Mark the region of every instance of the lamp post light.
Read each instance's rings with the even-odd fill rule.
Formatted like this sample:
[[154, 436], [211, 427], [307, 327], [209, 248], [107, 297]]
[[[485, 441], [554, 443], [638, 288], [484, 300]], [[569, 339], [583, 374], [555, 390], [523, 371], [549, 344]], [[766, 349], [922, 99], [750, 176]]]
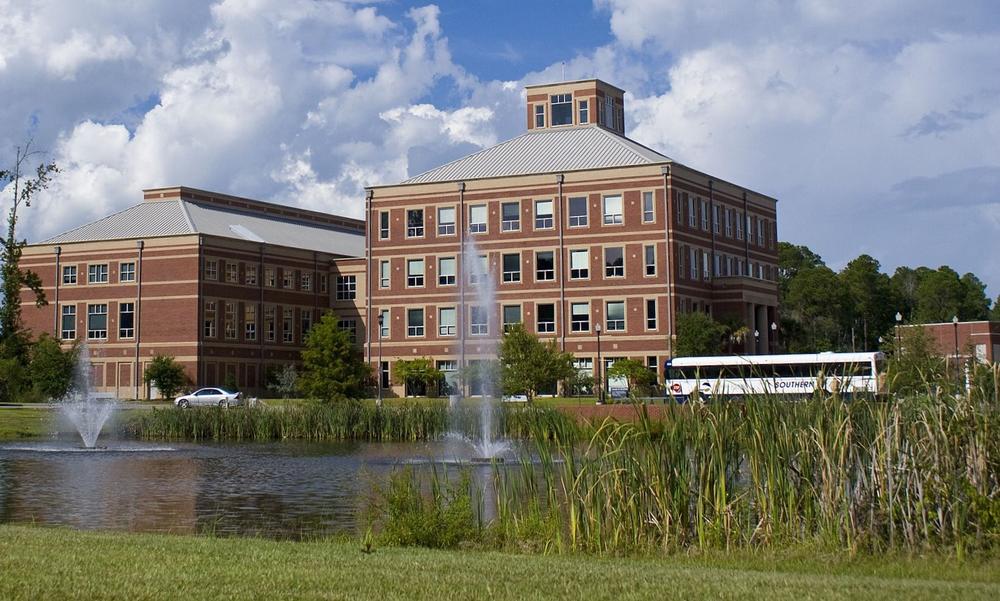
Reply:
[[378, 335], [378, 355], [377, 378], [377, 383], [378, 389], [376, 405], [381, 408], [383, 401], [383, 395], [382, 382], [383, 378], [382, 357], [382, 339], [384, 316], [380, 310], [378, 318], [378, 326], [379, 330]]
[[597, 344], [598, 394], [597, 404], [604, 404], [604, 383], [603, 372], [604, 372], [601, 354], [601, 337], [602, 327], [600, 323], [595, 323], [595, 331], [597, 338]]
[[902, 312], [898, 312], [895, 314], [896, 328], [896, 352], [898, 353], [900, 349], [900, 328], [903, 318]]
[[778, 326], [776, 322], [772, 321], [770, 326], [772, 333], [772, 343], [776, 352], [778, 349], [778, 340], [777, 336]]
[[956, 314], [952, 319], [954, 335], [955, 353], [956, 371], [958, 371], [958, 366], [960, 358], [959, 351], [959, 346], [958, 329], [959, 319]]
[[755, 329], [753, 334], [754, 334], [755, 343], [754, 350], [755, 354], [760, 354], [759, 340], [759, 336], [760, 336], [759, 330]]

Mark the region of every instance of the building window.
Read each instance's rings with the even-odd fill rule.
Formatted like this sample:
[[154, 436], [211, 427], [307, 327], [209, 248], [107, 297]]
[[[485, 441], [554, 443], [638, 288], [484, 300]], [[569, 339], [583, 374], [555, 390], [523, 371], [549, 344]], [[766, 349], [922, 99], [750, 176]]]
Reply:
[[413, 259], [407, 261], [407, 287], [422, 287], [424, 284], [424, 259]]
[[283, 288], [294, 288], [295, 275], [295, 271], [290, 269], [282, 269], [282, 284]]
[[606, 196], [603, 200], [603, 223], [606, 225], [617, 225], [623, 223], [623, 215], [622, 196]]
[[735, 219], [736, 233], [736, 238], [739, 240], [743, 240], [743, 218], [742, 213], [736, 211], [734, 215]]
[[535, 124], [535, 128], [543, 128], [545, 125], [545, 111], [544, 104], [534, 104]]
[[610, 301], [606, 303], [606, 327], [607, 331], [625, 331], [625, 303], [622, 301]]
[[455, 257], [443, 257], [438, 259], [438, 284], [442, 286], [456, 285], [457, 263]]
[[135, 264], [134, 262], [127, 262], [125, 263], [120, 263], [119, 274], [119, 282], [135, 282], [136, 277]]
[[521, 281], [520, 260], [520, 253], [502, 254], [502, 281], [505, 283], [516, 283]]
[[442, 207], [437, 209], [438, 221], [438, 235], [454, 235], [456, 232], [456, 211], [454, 207]]
[[521, 307], [518, 305], [506, 305], [502, 307], [503, 327], [504, 332], [510, 331], [511, 327], [522, 322], [521, 313]]
[[407, 336], [412, 337], [420, 337], [424, 336], [424, 309], [407, 309]]
[[486, 205], [473, 205], [469, 207], [469, 233], [485, 233], [487, 230], [487, 209]]
[[502, 231], [516, 231], [520, 230], [520, 204], [516, 202], [501, 203]]
[[762, 247], [765, 245], [764, 226], [764, 220], [759, 218], [757, 220], [757, 232], [758, 246]]
[[586, 197], [571, 197], [569, 200], [569, 227], [584, 227], [588, 225], [588, 202]]
[[535, 229], [550, 229], [554, 227], [553, 214], [553, 202], [550, 200], [537, 200], [535, 203]]
[[336, 300], [354, 300], [356, 297], [356, 276], [350, 275], [352, 276], [337, 276], [336, 281]]
[[214, 338], [216, 335], [216, 305], [215, 301], [206, 301], [204, 305], [204, 313], [203, 334], [205, 338]]
[[276, 272], [275, 268], [271, 267], [265, 267], [264, 272], [264, 281], [266, 286], [272, 288], [276, 286]]
[[384, 260], [380, 262], [380, 288], [390, 288], [390, 262]]
[[387, 211], [383, 211], [379, 213], [379, 221], [380, 225], [379, 234], [380, 239], [388, 239], [390, 236], [390, 213]]
[[97, 265], [88, 265], [88, 284], [108, 283], [108, 264], [99, 264]]
[[732, 211], [728, 208], [724, 208], [724, 231], [726, 237], [731, 238], [732, 236], [732, 222], [731, 217]]
[[225, 278], [227, 283], [238, 283], [238, 264], [234, 262], [228, 261], [225, 264]]
[[61, 313], [61, 338], [64, 340], [72, 340], [76, 338], [76, 305], [63, 305]]
[[701, 210], [700, 214], [701, 216], [701, 229], [705, 231], [709, 231], [709, 204], [707, 200], [701, 200], [700, 208]]
[[610, 247], [604, 249], [605, 259], [605, 277], [624, 277], [623, 247]]
[[543, 281], [554, 280], [554, 251], [536, 251], [535, 255], [536, 265], [536, 281]]
[[244, 336], [246, 341], [255, 341], [257, 333], [256, 314], [256, 305], [254, 304], [247, 303], [244, 308]]
[[705, 251], [701, 251], [702, 263], [702, 278], [705, 280], [709, 280], [710, 276], [709, 253]]
[[679, 191], [677, 191], [674, 198], [675, 216], [675, 221], [677, 225], [681, 225], [683, 222], [683, 212], [685, 194]]
[[322, 293], [326, 293], [328, 290], [328, 278], [326, 274], [319, 274], [319, 291]]
[[717, 277], [721, 276], [721, 256], [717, 253], [713, 255], [713, 276]]
[[407, 219], [407, 228], [406, 232], [407, 237], [423, 237], [424, 233], [424, 211], [421, 209], [411, 209], [406, 211]]
[[77, 284], [77, 266], [74, 265], [70, 266], [64, 266], [62, 270], [62, 283], [65, 285], [73, 285]]
[[312, 273], [301, 273], [300, 287], [302, 291], [312, 291]]
[[657, 330], [657, 320], [656, 299], [646, 299], [646, 330]]
[[348, 339], [352, 344], [357, 343], [357, 321], [354, 319], [342, 319], [338, 321], [338, 329], [339, 329], [347, 333]]
[[570, 274], [571, 279], [585, 279], [589, 278], [589, 251], [585, 249], [581, 250], [570, 250], [570, 264], [571, 269]]
[[390, 330], [390, 311], [386, 309], [379, 311], [380, 320], [379, 322], [380, 326], [380, 330], [379, 334], [380, 338], [388, 338]]
[[656, 273], [656, 259], [655, 246], [651, 245], [644, 246], [644, 260], [645, 276], [654, 276]]
[[92, 304], [88, 305], [88, 339], [107, 339], [107, 318], [108, 304]]
[[127, 303], [119, 303], [119, 338], [133, 338], [134, 334], [135, 320], [134, 322], [135, 312], [134, 314], [135, 307], [134, 303], [129, 302]]
[[481, 306], [472, 306], [470, 309], [470, 333], [473, 335], [489, 335], [488, 318], [488, 309]]
[[697, 227], [697, 216], [696, 201], [695, 197], [689, 195], [685, 195], [687, 199], [688, 227], [694, 228]]
[[556, 94], [550, 96], [551, 123], [553, 126], [572, 125], [573, 116], [572, 115], [572, 94]]
[[691, 279], [698, 279], [698, 266], [697, 249], [693, 248], [689, 248], [689, 259], [690, 275], [689, 273]]
[[453, 307], [439, 309], [439, 336], [455, 336], [457, 332], [457, 310]]
[[713, 205], [712, 210], [712, 226], [714, 234], [719, 234], [721, 225], [720, 222], [720, 210], [718, 205]]
[[537, 321], [537, 329], [538, 333], [553, 333], [555, 330], [555, 304], [540, 304], [536, 305]]
[[655, 219], [654, 196], [653, 191], [648, 191], [642, 193], [643, 211], [642, 221], [646, 223], [653, 222]]
[[204, 270], [204, 279], [214, 281], [218, 279], [218, 262], [215, 260], [206, 260]]
[[256, 286], [257, 284], [258, 269], [257, 265], [245, 265], [244, 274], [244, 281], [246, 285], [251, 286]]
[[236, 304], [231, 302], [226, 302], [224, 305], [224, 335], [226, 339], [234, 339], [237, 337], [236, 316]]
[[294, 342], [293, 322], [294, 316], [293, 308], [285, 308], [283, 311], [283, 343], [290, 343]]
[[489, 277], [489, 268], [487, 255], [478, 255], [477, 260], [479, 265], [473, 264], [469, 265], [468, 278], [470, 284], [478, 284], [481, 280], [485, 281], [485, 279]]
[[304, 342], [312, 327], [312, 323], [313, 313], [312, 309], [302, 309], [300, 312], [300, 332], [301, 336], [300, 339]]
[[748, 213], [745, 217], [745, 227], [746, 239], [748, 243], [752, 242], [753, 234], [752, 222], [752, 218]]
[[265, 339], [269, 342], [274, 342], [276, 338], [276, 308], [273, 306], [264, 307], [264, 321]]
[[576, 332], [590, 331], [589, 307], [588, 303], [571, 303], [571, 331]]
[[579, 100], [579, 124], [585, 124], [589, 122], [589, 100]]

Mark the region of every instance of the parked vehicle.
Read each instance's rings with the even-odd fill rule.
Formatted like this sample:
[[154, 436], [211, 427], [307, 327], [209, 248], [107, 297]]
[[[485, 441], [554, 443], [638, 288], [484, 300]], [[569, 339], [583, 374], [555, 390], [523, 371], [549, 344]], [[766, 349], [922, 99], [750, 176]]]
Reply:
[[242, 393], [228, 390], [221, 388], [202, 388], [190, 394], [177, 397], [175, 400], [175, 405], [180, 408], [186, 408], [190, 406], [216, 406], [225, 407], [242, 404], [243, 400]]

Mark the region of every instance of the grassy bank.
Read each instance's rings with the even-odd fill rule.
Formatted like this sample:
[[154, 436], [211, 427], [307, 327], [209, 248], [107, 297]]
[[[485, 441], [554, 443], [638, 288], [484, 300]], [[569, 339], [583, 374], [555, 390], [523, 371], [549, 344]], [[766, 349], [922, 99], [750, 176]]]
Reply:
[[12, 440], [41, 437], [49, 435], [54, 429], [51, 410], [43, 408], [25, 407], [17, 408], [0, 408], [0, 440]]
[[848, 559], [841, 556], [817, 556], [806, 550], [780, 555], [738, 553], [662, 559], [605, 559], [587, 556], [526, 556], [513, 554], [385, 548], [364, 555], [353, 542], [278, 542], [259, 540], [80, 532], [0, 525], [0, 598], [14, 600], [59, 599], [463, 599], [755, 599], [765, 595], [771, 600], [904, 598], [911, 599], [1000, 599], [1000, 563], [960, 562], [941, 557]]

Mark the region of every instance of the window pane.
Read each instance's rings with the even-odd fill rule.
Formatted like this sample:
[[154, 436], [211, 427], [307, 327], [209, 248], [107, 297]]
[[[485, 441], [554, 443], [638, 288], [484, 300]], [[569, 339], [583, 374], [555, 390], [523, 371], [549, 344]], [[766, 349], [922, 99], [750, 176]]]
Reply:
[[605, 248], [605, 277], [624, 277], [623, 248], [619, 247]]
[[537, 329], [539, 333], [550, 333], [555, 331], [555, 306], [552, 304], [542, 304], [536, 306], [537, 316]]
[[551, 122], [553, 126], [566, 125], [572, 124], [572, 98], [571, 94], [559, 94], [550, 96], [551, 109]]
[[505, 329], [509, 326], [514, 324], [521, 323], [521, 307], [516, 305], [511, 306], [503, 306], [503, 322]]
[[609, 196], [604, 198], [604, 224], [620, 224], [623, 222], [622, 211], [622, 200], [621, 196]]
[[570, 252], [571, 264], [571, 269], [587, 269], [589, 262], [588, 250], [574, 250]]
[[588, 222], [587, 197], [574, 197], [569, 199], [569, 227], [587, 226]]
[[553, 204], [551, 200], [540, 200], [535, 202], [535, 228], [553, 228]]

